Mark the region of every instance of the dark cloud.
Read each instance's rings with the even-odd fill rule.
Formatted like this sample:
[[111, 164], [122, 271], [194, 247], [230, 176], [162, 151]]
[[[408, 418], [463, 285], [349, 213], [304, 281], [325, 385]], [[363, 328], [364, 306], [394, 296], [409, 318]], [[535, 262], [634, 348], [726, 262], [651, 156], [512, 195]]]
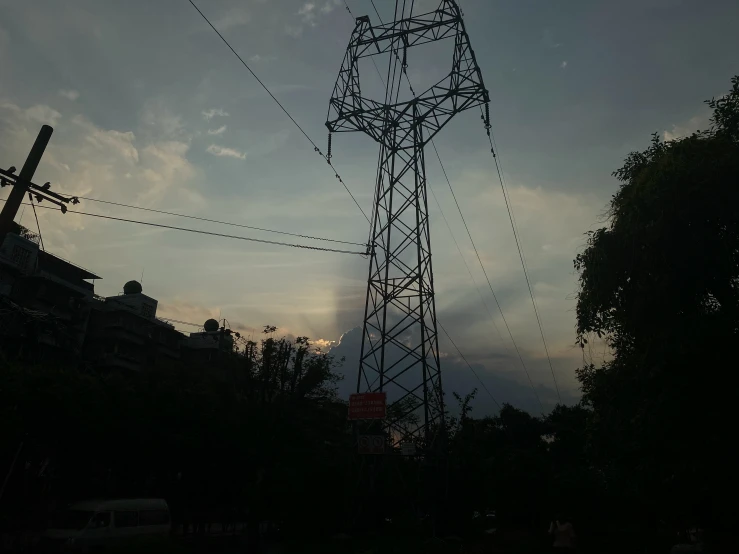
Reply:
[[[477, 416], [491, 415], [497, 412], [497, 406], [463, 360], [455, 354], [447, 354], [442, 360], [442, 380], [446, 401], [451, 411], [456, 410], [456, 403], [451, 393], [456, 392], [463, 396], [477, 387], [478, 392], [473, 408]], [[529, 384], [523, 384], [496, 371], [492, 371], [484, 364], [471, 362], [472, 367], [495, 399], [500, 403], [508, 403], [537, 415], [542, 410]], [[356, 390], [357, 376], [361, 347], [362, 327], [356, 327], [344, 333], [338, 345], [331, 349], [330, 353], [338, 358], [344, 357], [345, 361], [339, 372], [345, 377], [340, 386], [340, 395], [345, 398]], [[556, 392], [551, 388], [540, 385], [535, 390], [547, 412], [557, 403]], [[578, 398], [571, 394], [564, 392], [562, 401], [569, 404], [577, 402]], [[388, 349], [388, 363], [392, 364], [397, 358], [397, 350]], [[440, 347], [442, 352], [452, 352], [453, 348], [442, 340]], [[413, 379], [410, 371], [405, 384], [409, 384]], [[393, 392], [389, 390], [388, 394], [391, 400]]]

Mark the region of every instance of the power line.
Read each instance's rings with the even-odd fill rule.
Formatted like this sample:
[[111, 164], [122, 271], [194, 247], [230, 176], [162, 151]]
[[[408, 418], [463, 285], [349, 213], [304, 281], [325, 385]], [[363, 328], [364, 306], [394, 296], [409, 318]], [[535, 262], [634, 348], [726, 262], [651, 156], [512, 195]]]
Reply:
[[29, 198], [31, 202], [31, 206], [32, 206], [35, 219], [36, 220], [40, 243], [42, 250], [45, 251], [45, 247], [43, 242], [42, 233], [40, 227], [39, 221], [36, 210], [32, 195], [29, 192]]
[[182, 325], [186, 325], [194, 327], [201, 328], [203, 327], [203, 324], [199, 324], [182, 321], [166, 317], [161, 317], [157, 316], [157, 319], [167, 322], [177, 323]]
[[375, 12], [380, 20], [381, 23], [384, 24], [377, 8], [374, 2], [374, 0], [370, 0], [370, 1]]
[[207, 235], [268, 244], [320, 251], [348, 254], [366, 256], [366, 252], [358, 252], [318, 247], [274, 241], [225, 234], [167, 225], [141, 221], [104, 215], [68, 210], [68, 213], [74, 213], [94, 217], [155, 227]]
[[237, 58], [275, 102], [310, 143], [314, 149], [328, 164], [334, 172], [336, 179], [340, 181], [369, 224], [370, 220], [346, 184], [336, 170], [331, 161], [320, 149], [317, 145], [310, 137], [276, 97], [236, 51], [199, 8], [193, 0], [187, 0]]
[[[369, 56], [370, 59], [383, 85], [386, 86], [384, 77], [380, 71], [378, 66], [375, 60], [374, 56]], [[374, 221], [375, 213], [375, 203], [373, 202], [371, 214], [371, 219], [369, 229], [368, 244], [372, 243], [371, 242], [372, 236], [372, 221]], [[355, 19], [354, 15], [348, 4], [347, 0], [343, 0], [347, 11], [352, 19]], [[380, 171], [378, 164], [377, 178], [379, 179]], [[330, 106], [328, 107], [327, 120], [330, 112]]]
[[[304, 249], [337, 253], [366, 256], [367, 252], [360, 252], [334, 249], [304, 245], [259, 239], [247, 237], [225, 234], [206, 231], [195, 229], [179, 227], [155, 223], [116, 217], [79, 211], [67, 210], [67, 213], [71, 213], [81, 215], [137, 224], [154, 227], [181, 231], [246, 241]], [[44, 206], [39, 206], [48, 209], [55, 209], [55, 208]], [[3, 202], [7, 200], [2, 199]]]
[[480, 383], [483, 388], [495, 403], [499, 410], [501, 410], [501, 405], [489, 390], [478, 374], [473, 368], [451, 337], [438, 319], [437, 318], [437, 323], [444, 333], [448, 339], [452, 344], [457, 351], [459, 355], [467, 365], [470, 370], [475, 376]]
[[[157, 316], [158, 320], [170, 323], [175, 323], [199, 328], [203, 328], [203, 324], [188, 322], [167, 317], [161, 316]], [[244, 329], [250, 333], [256, 332], [255, 329], [248, 328]], [[230, 328], [230, 322], [223, 318], [223, 321], [228, 324], [228, 328]], [[221, 321], [219, 318], [219, 322]]]
[[301, 238], [338, 243], [360, 246], [366, 246], [365, 244], [353, 242], [299, 234], [263, 228], [241, 224], [178, 213], [132, 205], [111, 201], [81, 196], [77, 196], [78, 199], [94, 202], [112, 205], [161, 214], [214, 223], [231, 226], [279, 234]]
[[[382, 82], [383, 86], [386, 86], [385, 80], [375, 60], [374, 56], [370, 56], [370, 59], [376, 71]], [[345, 1], [346, 9], [353, 18], [354, 16], [346, 1]], [[376, 7], [375, 6], [375, 10], [380, 20], [381, 24], [384, 24], [381, 17], [380, 17]], [[397, 58], [397, 53], [394, 49], [393, 51]], [[374, 2], [373, 5], [374, 8]], [[409, 84], [410, 86], [410, 81]]]
[[491, 127], [489, 121], [489, 115], [486, 119], [484, 113], [482, 116], [486, 123], [486, 129], [491, 151], [494, 159], [496, 168], [510, 221], [521, 263], [535, 315], [547, 358], [558, 398], [559, 403], [561, 404], [561, 396], [552, 363], [544, 333], [543, 327], [538, 309], [535, 299], [521, 245], [513, 213], [513, 209], [510, 201], [507, 189], [505, 185], [495, 146]]
[[428, 189], [431, 193], [448, 230], [459, 253], [461, 258], [482, 301], [500, 338], [503, 343], [505, 342], [499, 329], [492, 315], [492, 313], [479, 288], [467, 261], [444, 213], [442, 209], [439, 201], [433, 189], [427, 183]]
[[173, 226], [149, 222], [135, 220], [85, 212], [68, 210], [68, 213], [75, 213], [81, 215], [137, 224], [180, 231], [188, 232], [233, 239], [283, 246], [320, 251], [339, 253], [365, 256], [366, 252], [358, 252], [318, 247], [252, 238], [225, 234]]
[[485, 268], [478, 250], [475, 244], [465, 218], [463, 214], [460, 206], [442, 163], [438, 151], [434, 144], [434, 149], [448, 183], [449, 188], [474, 250], [479, 263], [482, 269], [502, 318], [519, 359], [528, 379], [531, 387], [539, 403], [543, 414], [545, 410], [540, 398], [535, 388], [532, 380], [523, 358], [509, 326]]
[[[409, 77], [405, 66], [402, 66], [402, 73], [405, 75], [410, 91], [415, 98], [416, 94]], [[385, 81], [374, 59], [374, 55], [369, 59], [371, 59], [374, 66], [382, 82], [385, 86]], [[384, 25], [384, 22], [373, 0], [371, 0], [372, 5], [377, 16], [381, 24]], [[399, 55], [397, 49], [391, 48], [392, 52], [397, 60], [395, 61], [400, 61]], [[410, 14], [412, 16], [413, 9], [413, 5], [412, 3]], [[396, 10], [397, 12], [397, 5]], [[399, 88], [398, 91], [399, 94]]]

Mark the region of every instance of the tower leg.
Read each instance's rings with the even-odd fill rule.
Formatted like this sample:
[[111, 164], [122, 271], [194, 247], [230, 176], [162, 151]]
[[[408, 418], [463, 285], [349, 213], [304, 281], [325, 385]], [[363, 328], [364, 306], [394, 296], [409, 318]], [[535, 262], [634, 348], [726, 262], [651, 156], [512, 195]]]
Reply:
[[394, 444], [407, 439], [429, 447], [443, 423], [443, 404], [433, 282], [425, 169], [423, 129], [419, 123], [412, 133], [398, 134], [397, 127], [387, 125], [381, 146], [372, 235], [371, 254], [357, 392], [387, 392], [389, 404], [386, 428]]

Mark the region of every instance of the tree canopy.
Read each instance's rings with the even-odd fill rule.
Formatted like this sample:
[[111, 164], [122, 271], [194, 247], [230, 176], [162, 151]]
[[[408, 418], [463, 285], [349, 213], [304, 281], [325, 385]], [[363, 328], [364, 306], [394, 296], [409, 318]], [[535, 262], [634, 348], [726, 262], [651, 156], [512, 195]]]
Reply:
[[713, 112], [709, 129], [667, 142], [654, 135], [648, 149], [628, 155], [623, 166], [613, 174], [622, 183], [609, 205], [607, 226], [589, 234], [586, 248], [574, 261], [581, 280], [577, 301], [577, 334], [581, 347], [594, 335], [604, 338], [612, 350], [612, 359], [601, 366], [587, 365], [578, 371], [585, 404], [593, 410], [590, 433], [593, 457], [620, 485], [622, 493], [684, 518], [708, 518], [712, 499], [724, 495], [731, 462], [727, 458], [727, 438], [733, 431], [734, 350], [739, 330], [739, 77], [734, 77], [729, 94], [706, 102]]
[[306, 337], [274, 339], [269, 328], [261, 342], [247, 342], [244, 349], [218, 363], [205, 366], [182, 363], [148, 368], [140, 374], [100, 373], [50, 363], [34, 365], [4, 363], [0, 392], [2, 460], [9, 466], [17, 447], [22, 444], [24, 466], [17, 467], [4, 498], [5, 505], [43, 511], [50, 500], [65, 502], [103, 496], [163, 496], [169, 499], [175, 517], [182, 519], [220, 518], [225, 511], [238, 512], [238, 517], [293, 520], [296, 526], [318, 525], [341, 511], [341, 506], [329, 502], [318, 511], [308, 508], [331, 492], [341, 497], [351, 437], [346, 422], [346, 405], [336, 397], [337, 361], [315, 349]]

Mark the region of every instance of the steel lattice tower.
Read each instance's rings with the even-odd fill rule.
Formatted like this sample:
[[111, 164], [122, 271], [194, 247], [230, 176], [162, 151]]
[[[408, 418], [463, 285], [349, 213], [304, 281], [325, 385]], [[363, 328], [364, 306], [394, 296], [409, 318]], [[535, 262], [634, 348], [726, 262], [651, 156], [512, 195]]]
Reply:
[[[358, 17], [331, 99], [327, 124], [329, 132], [363, 131], [381, 145], [369, 248], [370, 262], [357, 392], [388, 392], [389, 407], [384, 426], [395, 442], [410, 439], [429, 449], [444, 419], [444, 404], [439, 353], [427, 199], [424, 147], [457, 113], [486, 104], [489, 99], [456, 0], [443, 0], [435, 11], [372, 27], [368, 16]], [[408, 50], [417, 46], [447, 39], [453, 43], [450, 74], [408, 102], [397, 102], [400, 81], [407, 65]], [[363, 58], [383, 54], [391, 56], [384, 100], [380, 102], [363, 96], [360, 82], [359, 61]]]

